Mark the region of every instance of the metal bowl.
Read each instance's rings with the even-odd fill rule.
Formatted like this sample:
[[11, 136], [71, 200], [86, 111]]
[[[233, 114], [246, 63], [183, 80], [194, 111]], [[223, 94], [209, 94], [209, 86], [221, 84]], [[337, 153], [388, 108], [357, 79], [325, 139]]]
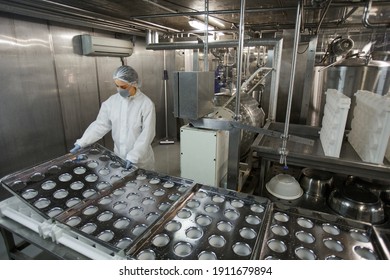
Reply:
[[354, 185], [352, 184], [358, 185], [368, 190], [373, 193], [383, 201], [386, 205], [390, 205], [390, 181], [388, 181], [373, 179], [359, 177], [349, 176], [347, 180], [347, 184]]
[[305, 193], [311, 196], [324, 196], [329, 193], [329, 191], [333, 184], [333, 174], [330, 172], [309, 168], [304, 168], [301, 172], [301, 174], [299, 178], [299, 182], [301, 186]]
[[342, 187], [336, 189], [332, 191], [328, 199], [328, 203], [331, 209], [344, 217], [353, 219], [374, 224], [379, 224], [384, 222], [385, 218], [383, 202], [374, 194], [366, 189], [358, 185], [354, 184], [355, 185], [346, 185]]
[[278, 174], [272, 178], [271, 179], [266, 185], [266, 188], [269, 193], [274, 196], [281, 199], [288, 200], [293, 200], [298, 198], [302, 196], [303, 195], [303, 191], [299, 184], [299, 183], [293, 176], [286, 174]]

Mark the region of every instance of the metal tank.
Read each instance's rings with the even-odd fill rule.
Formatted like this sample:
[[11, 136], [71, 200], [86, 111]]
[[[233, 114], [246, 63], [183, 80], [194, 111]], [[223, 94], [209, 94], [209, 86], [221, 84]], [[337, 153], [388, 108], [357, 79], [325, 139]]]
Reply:
[[318, 66], [314, 67], [314, 71], [313, 88], [309, 106], [309, 110], [307, 123], [313, 126], [320, 126], [322, 121], [325, 98], [324, 94], [327, 89], [336, 89], [345, 95], [351, 98], [351, 106], [349, 111], [346, 125], [346, 129], [350, 129], [355, 105], [355, 99], [354, 94], [359, 90], [367, 90], [381, 95], [385, 95], [389, 92], [390, 84], [390, 62], [372, 60], [368, 63], [365, 63], [365, 60], [358, 58], [348, 59], [337, 65], [325, 69], [324, 66]]

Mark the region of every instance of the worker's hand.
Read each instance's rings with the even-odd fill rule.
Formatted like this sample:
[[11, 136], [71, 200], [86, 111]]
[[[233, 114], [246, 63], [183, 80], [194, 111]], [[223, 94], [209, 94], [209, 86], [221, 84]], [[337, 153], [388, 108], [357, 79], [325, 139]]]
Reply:
[[125, 168], [128, 169], [130, 169], [132, 166], [133, 165], [131, 161], [127, 160], [126, 159], [126, 164]]
[[70, 153], [74, 154], [78, 152], [81, 148], [81, 146], [76, 144], [77, 145], [73, 146], [75, 147], [70, 150]]

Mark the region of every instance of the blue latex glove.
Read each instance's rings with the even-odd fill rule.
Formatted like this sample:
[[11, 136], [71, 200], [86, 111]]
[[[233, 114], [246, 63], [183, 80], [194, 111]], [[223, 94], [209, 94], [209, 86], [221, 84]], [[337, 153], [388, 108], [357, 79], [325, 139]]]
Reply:
[[76, 144], [77, 145], [73, 146], [75, 147], [70, 150], [70, 153], [74, 154], [78, 152], [81, 148], [80, 146]]
[[126, 161], [126, 169], [130, 169], [132, 166], [133, 165], [131, 161], [127, 160]]

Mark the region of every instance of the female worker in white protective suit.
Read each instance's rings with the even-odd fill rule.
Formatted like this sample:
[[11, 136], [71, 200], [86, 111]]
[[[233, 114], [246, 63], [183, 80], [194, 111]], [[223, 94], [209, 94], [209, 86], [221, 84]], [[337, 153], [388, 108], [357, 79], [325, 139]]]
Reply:
[[126, 160], [126, 168], [130, 168], [133, 164], [143, 169], [154, 170], [154, 155], [151, 144], [155, 136], [155, 131], [156, 119], [154, 103], [143, 93], [139, 90], [138, 83], [138, 74], [131, 66], [121, 66], [113, 73], [113, 78], [117, 89], [117, 93], [109, 97], [102, 105], [96, 120], [87, 128], [82, 137], [75, 142], [75, 146], [70, 152], [75, 153], [80, 149], [94, 143], [100, 139], [111, 130], [114, 143], [114, 153]]

